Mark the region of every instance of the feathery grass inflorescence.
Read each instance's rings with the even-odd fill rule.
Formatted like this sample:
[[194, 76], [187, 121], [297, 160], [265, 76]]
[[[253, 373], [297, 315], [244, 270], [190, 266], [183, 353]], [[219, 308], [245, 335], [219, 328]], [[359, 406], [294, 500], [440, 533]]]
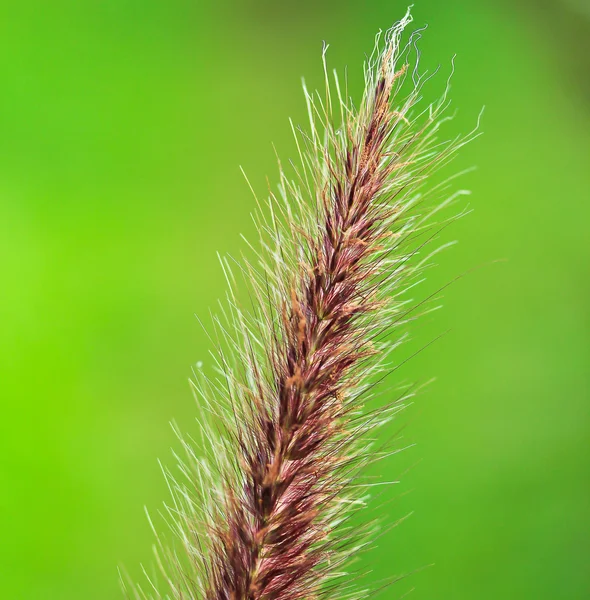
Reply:
[[[223, 600], [283, 600], [366, 597], [369, 591], [357, 589], [346, 573], [348, 559], [371, 540], [371, 534], [349, 526], [350, 514], [366, 506], [366, 488], [358, 484], [359, 471], [387, 454], [388, 448], [375, 449], [367, 434], [394, 417], [415, 391], [405, 388], [395, 400], [368, 412], [362, 408], [377, 382], [390, 368], [385, 359], [405, 339], [404, 326], [425, 310], [426, 304], [410, 299], [409, 290], [418, 283], [434, 252], [425, 251], [445, 220], [434, 223], [433, 216], [463, 191], [448, 196], [448, 181], [427, 186], [431, 174], [447, 162], [472, 135], [442, 142], [437, 137], [448, 107], [448, 82], [440, 100], [420, 108], [422, 89], [431, 76], [418, 73], [417, 31], [402, 44], [403, 30], [412, 21], [409, 13], [376, 42], [376, 49], [365, 65], [365, 89], [358, 110], [341, 89], [336, 74], [331, 84], [326, 70], [326, 95], [305, 93], [309, 114], [309, 130], [295, 132], [301, 162], [292, 181], [281, 168], [278, 194], [271, 193], [268, 206], [257, 215], [262, 244], [255, 264], [222, 260], [231, 289], [222, 318], [216, 319], [218, 378], [197, 373], [193, 385], [204, 413], [199, 426], [203, 437], [198, 444], [184, 438], [179, 477], [166, 472], [174, 503], [167, 509], [170, 525], [182, 543], [170, 546], [160, 543], [157, 554], [165, 591], [151, 577], [145, 590], [140, 585], [128, 590], [130, 597]], [[242, 273], [251, 283], [252, 308], [243, 309], [236, 293], [235, 273]], [[197, 455], [194, 447], [206, 450], [206, 458]]]

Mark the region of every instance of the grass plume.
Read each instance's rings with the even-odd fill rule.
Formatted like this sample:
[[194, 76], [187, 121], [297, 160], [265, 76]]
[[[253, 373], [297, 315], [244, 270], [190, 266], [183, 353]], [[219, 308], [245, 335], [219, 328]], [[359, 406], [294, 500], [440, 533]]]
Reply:
[[[304, 91], [309, 113], [309, 128], [295, 131], [300, 160], [291, 180], [281, 167], [278, 193], [271, 192], [268, 205], [257, 214], [261, 242], [256, 263], [221, 260], [231, 289], [211, 342], [215, 345], [218, 378], [196, 373], [193, 387], [203, 410], [198, 444], [183, 438], [179, 474], [166, 473], [173, 499], [166, 515], [181, 544], [159, 544], [157, 555], [163, 581], [127, 587], [129, 597], [222, 600], [283, 600], [368, 597], [369, 591], [356, 588], [346, 572], [350, 557], [371, 541], [370, 526], [352, 531], [348, 518], [366, 505], [366, 488], [357, 484], [360, 470], [387, 454], [388, 448], [374, 448], [370, 433], [397, 415], [414, 390], [408, 387], [395, 400], [369, 411], [362, 408], [377, 382], [390, 368], [387, 357], [405, 339], [405, 326], [428, 308], [409, 295], [439, 248], [428, 250], [443, 221], [433, 216], [464, 192], [448, 193], [449, 181], [431, 185], [431, 174], [445, 164], [473, 134], [441, 142], [438, 129], [448, 118], [448, 83], [440, 100], [422, 105], [422, 90], [431, 75], [419, 73], [418, 31], [403, 40], [410, 12], [390, 30], [377, 38], [375, 50], [365, 65], [365, 90], [357, 109], [342, 89], [336, 75], [329, 77], [324, 56], [327, 89], [321, 94]], [[245, 309], [235, 290], [239, 273], [250, 282], [251, 306]], [[205, 448], [206, 457], [198, 456], [194, 447]]]

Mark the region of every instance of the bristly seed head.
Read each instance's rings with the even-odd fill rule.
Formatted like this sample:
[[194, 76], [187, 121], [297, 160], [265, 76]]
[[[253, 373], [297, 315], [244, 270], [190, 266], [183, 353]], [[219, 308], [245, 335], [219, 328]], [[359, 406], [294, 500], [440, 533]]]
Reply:
[[[302, 166], [293, 181], [280, 171], [279, 198], [272, 191], [267, 211], [258, 215], [262, 250], [257, 266], [244, 262], [238, 267], [251, 282], [254, 310], [243, 310], [233, 290], [236, 281], [228, 259], [222, 262], [231, 286], [227, 314], [216, 322], [220, 333], [229, 343], [233, 357], [220, 346], [218, 359], [219, 379], [209, 379], [200, 373], [194, 388], [212, 424], [202, 423], [202, 446], [209, 449], [209, 459], [197, 457], [190, 443], [183, 441], [186, 457], [180, 464], [184, 481], [168, 475], [174, 500], [168, 514], [181, 543], [181, 550], [167, 550], [163, 543], [159, 554], [167, 592], [146, 593], [139, 587], [133, 589], [134, 598], [230, 600], [299, 600], [366, 597], [364, 590], [356, 590], [344, 572], [347, 562], [366, 542], [341, 526], [347, 515], [366, 504], [361, 487], [352, 485], [362, 468], [385, 454], [371, 448], [364, 435], [396, 415], [413, 392], [409, 388], [395, 401], [365, 415], [363, 400], [373, 392], [376, 374], [385, 372], [385, 356], [403, 340], [402, 333], [385, 342], [382, 337], [416, 317], [418, 306], [405, 296], [429, 263], [423, 249], [431, 239], [432, 216], [457, 196], [440, 199], [446, 185], [423, 186], [431, 174], [447, 162], [472, 135], [442, 143], [435, 139], [448, 104], [448, 84], [442, 98], [420, 110], [421, 91], [429, 76], [418, 74], [417, 33], [402, 46], [402, 33], [412, 19], [409, 13], [377, 42], [375, 51], [365, 66], [365, 91], [358, 109], [343, 94], [336, 75], [332, 84], [327, 76], [325, 98], [305, 92], [311, 125], [296, 137]], [[430, 195], [435, 197], [430, 209], [420, 214]]]

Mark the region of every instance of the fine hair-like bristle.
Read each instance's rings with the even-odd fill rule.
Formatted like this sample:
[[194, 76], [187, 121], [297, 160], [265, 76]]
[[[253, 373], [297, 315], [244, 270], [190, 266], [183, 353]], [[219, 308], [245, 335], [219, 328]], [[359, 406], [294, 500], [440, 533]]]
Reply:
[[[369, 591], [357, 589], [346, 573], [348, 559], [371, 540], [370, 528], [352, 533], [346, 525], [348, 516], [366, 505], [366, 488], [354, 484], [361, 470], [388, 451], [373, 448], [366, 434], [394, 417], [415, 391], [408, 386], [394, 401], [364, 413], [364, 399], [372, 394], [376, 380], [389, 370], [386, 359], [405, 337], [404, 327], [426, 308], [409, 297], [409, 290], [419, 281], [433, 253], [426, 250], [440, 228], [432, 216], [464, 191], [448, 195], [448, 181], [429, 185], [429, 179], [473, 134], [441, 142], [437, 137], [448, 107], [448, 83], [440, 100], [421, 107], [422, 88], [430, 76], [418, 72], [417, 32], [403, 42], [403, 31], [412, 20], [409, 13], [376, 42], [376, 49], [365, 65], [365, 90], [358, 109], [326, 71], [326, 94], [305, 93], [309, 114], [309, 129], [295, 131], [301, 160], [292, 180], [280, 168], [280, 186], [257, 216], [261, 243], [256, 264], [221, 260], [231, 289], [222, 317], [216, 320], [218, 378], [196, 373], [193, 387], [204, 410], [200, 423], [202, 438], [198, 445], [181, 437], [185, 456], [179, 459], [180, 475], [166, 473], [173, 499], [166, 515], [181, 544], [158, 544], [157, 557], [163, 582], [149, 576], [147, 586], [125, 586], [130, 597], [223, 600], [283, 600], [365, 598]], [[240, 272], [250, 282], [251, 308], [243, 309], [236, 291], [235, 274]]]

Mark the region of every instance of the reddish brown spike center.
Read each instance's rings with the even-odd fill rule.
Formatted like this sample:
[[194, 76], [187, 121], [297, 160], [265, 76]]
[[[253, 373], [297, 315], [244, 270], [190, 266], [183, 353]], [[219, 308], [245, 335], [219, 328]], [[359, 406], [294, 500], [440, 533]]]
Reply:
[[258, 405], [275, 406], [273, 415], [261, 422], [255, 447], [244, 448], [247, 473], [243, 504], [233, 503], [229, 506], [227, 527], [218, 543], [226, 559], [222, 565], [214, 566], [207, 598], [211, 600], [280, 600], [309, 599], [313, 571], [326, 557], [321, 543], [327, 532], [320, 510], [333, 496], [336, 489], [332, 475], [344, 456], [324, 451], [345, 423], [342, 400], [346, 391], [347, 377], [361, 361], [373, 352], [364, 342], [359, 317], [375, 309], [375, 304], [367, 290], [372, 271], [366, 259], [377, 249], [384, 212], [374, 201], [390, 172], [381, 165], [391, 124], [390, 96], [393, 79], [384, 75], [377, 83], [369, 122], [361, 141], [351, 144], [345, 155], [335, 160], [331, 171], [337, 173], [325, 204], [325, 219], [317, 242], [310, 248], [314, 259], [293, 288], [292, 296], [283, 308], [284, 337], [281, 347], [275, 348], [273, 363], [276, 398], [271, 401], [256, 400]]

